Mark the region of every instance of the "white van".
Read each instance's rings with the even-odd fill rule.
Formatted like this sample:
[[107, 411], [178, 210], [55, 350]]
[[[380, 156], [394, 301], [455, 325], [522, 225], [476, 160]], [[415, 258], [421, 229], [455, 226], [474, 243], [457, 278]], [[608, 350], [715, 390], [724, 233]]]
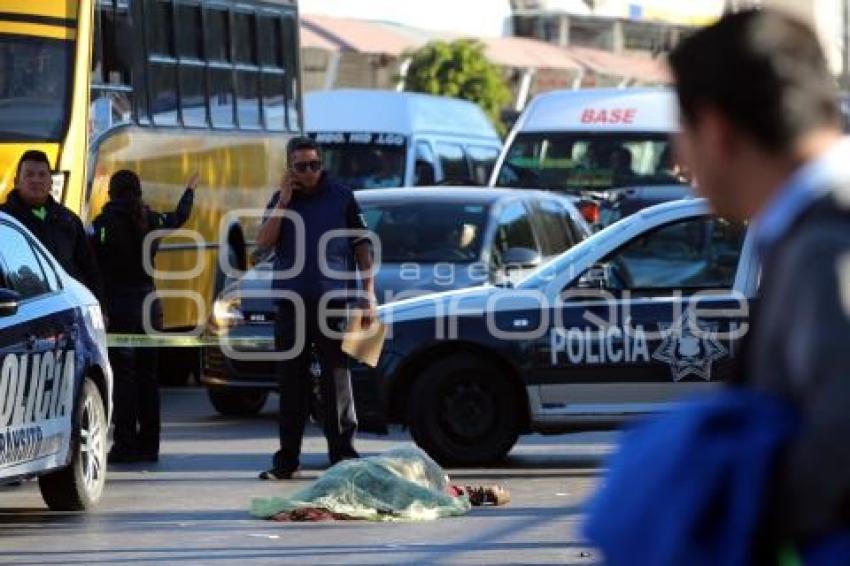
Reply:
[[677, 104], [673, 92], [668, 89], [595, 89], [568, 91], [554, 91], [537, 96], [519, 118], [508, 138], [490, 180], [490, 186], [531, 188], [554, 190], [582, 196], [593, 196], [606, 205], [614, 203], [621, 208], [619, 216], [624, 216], [651, 204], [683, 197], [690, 192], [682, 173], [674, 162], [671, 137], [678, 129]]
[[478, 105], [463, 100], [415, 93], [373, 90], [342, 89], [312, 92], [305, 95], [305, 131], [320, 143], [326, 168], [336, 177], [354, 189], [445, 184], [486, 184], [501, 149], [501, 141], [496, 130]]

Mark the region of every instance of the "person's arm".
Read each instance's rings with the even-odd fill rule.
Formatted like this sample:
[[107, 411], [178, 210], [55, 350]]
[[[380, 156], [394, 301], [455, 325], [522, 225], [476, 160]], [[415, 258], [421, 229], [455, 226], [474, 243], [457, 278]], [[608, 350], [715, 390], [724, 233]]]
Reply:
[[281, 182], [279, 191], [275, 193], [267, 208], [267, 216], [264, 220], [258, 232], [257, 239], [257, 247], [263, 249], [270, 249], [277, 245], [280, 234], [280, 229], [282, 218], [282, 214], [268, 214], [273, 211], [280, 211], [284, 210], [291, 200], [293, 190], [291, 181], [287, 175]]
[[371, 244], [367, 234], [368, 228], [363, 214], [356, 200], [352, 194], [346, 213], [347, 228], [363, 233], [351, 238], [351, 243], [360, 275], [362, 286], [366, 301], [360, 323], [363, 328], [368, 328], [377, 315], [377, 301], [374, 283], [374, 279], [372, 275], [373, 261]]
[[181, 227], [188, 219], [191, 214], [194, 200], [194, 194], [199, 182], [199, 177], [197, 173], [191, 177], [187, 183], [186, 188], [178, 203], [174, 211], [165, 213], [152, 213], [152, 218], [149, 222], [151, 229], [161, 229], [172, 230]]
[[850, 387], [850, 350], [846, 341], [850, 335], [850, 236], [824, 232], [826, 236], [808, 244], [795, 255], [799, 260], [789, 262], [787, 279], [790, 297], [786, 349], [783, 353], [802, 418], [799, 429], [781, 458], [777, 480], [778, 515], [787, 536], [802, 537], [819, 534], [836, 526], [831, 522], [841, 515], [846, 520], [850, 511]]
[[105, 296], [102, 275], [97, 262], [94, 249], [88, 233], [80, 220], [75, 217], [75, 243], [73, 255], [74, 263], [79, 271], [83, 280], [82, 282], [95, 296], [100, 303], [103, 311], [105, 311]]

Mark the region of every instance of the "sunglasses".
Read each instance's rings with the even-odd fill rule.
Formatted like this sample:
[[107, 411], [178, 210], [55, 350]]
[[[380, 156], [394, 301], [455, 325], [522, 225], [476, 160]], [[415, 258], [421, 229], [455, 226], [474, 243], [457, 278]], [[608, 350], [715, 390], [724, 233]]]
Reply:
[[304, 173], [309, 170], [313, 172], [318, 172], [322, 167], [322, 162], [318, 160], [311, 160], [313, 161], [298, 162], [292, 164], [292, 169], [299, 173]]

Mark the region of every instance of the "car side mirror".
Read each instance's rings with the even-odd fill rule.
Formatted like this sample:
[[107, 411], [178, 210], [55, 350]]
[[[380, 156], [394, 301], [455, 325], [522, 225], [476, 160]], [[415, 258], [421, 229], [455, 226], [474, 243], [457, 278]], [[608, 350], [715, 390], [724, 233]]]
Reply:
[[533, 249], [521, 247], [514, 247], [508, 249], [502, 257], [502, 263], [506, 269], [527, 268], [533, 268], [539, 266], [542, 261], [542, 257], [539, 251]]
[[609, 266], [605, 264], [593, 264], [579, 279], [576, 287], [583, 289], [600, 289], [604, 290], [610, 288]]
[[21, 295], [15, 291], [8, 289], [0, 288], [0, 317], [8, 317], [17, 314], [21, 299]]

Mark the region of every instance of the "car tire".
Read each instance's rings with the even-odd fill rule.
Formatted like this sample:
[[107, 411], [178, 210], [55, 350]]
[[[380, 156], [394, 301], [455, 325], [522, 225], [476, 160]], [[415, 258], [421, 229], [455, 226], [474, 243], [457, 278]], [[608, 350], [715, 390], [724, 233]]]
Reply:
[[217, 412], [225, 416], [253, 416], [258, 414], [264, 406], [268, 398], [269, 392], [261, 389], [257, 389], [226, 387], [208, 387], [207, 392], [211, 403]]
[[39, 477], [39, 486], [43, 499], [52, 511], [80, 511], [93, 507], [100, 499], [104, 488], [107, 468], [106, 453], [108, 423], [103, 401], [99, 390], [91, 379], [85, 378], [74, 416], [71, 447], [71, 463], [66, 467]]
[[409, 423], [412, 435], [417, 444], [441, 464], [447, 466], [465, 466], [491, 463], [502, 459], [517, 441], [519, 428], [519, 407], [507, 377], [500, 368], [477, 356], [460, 353], [438, 361], [428, 366], [418, 377], [412, 388], [408, 406]]

